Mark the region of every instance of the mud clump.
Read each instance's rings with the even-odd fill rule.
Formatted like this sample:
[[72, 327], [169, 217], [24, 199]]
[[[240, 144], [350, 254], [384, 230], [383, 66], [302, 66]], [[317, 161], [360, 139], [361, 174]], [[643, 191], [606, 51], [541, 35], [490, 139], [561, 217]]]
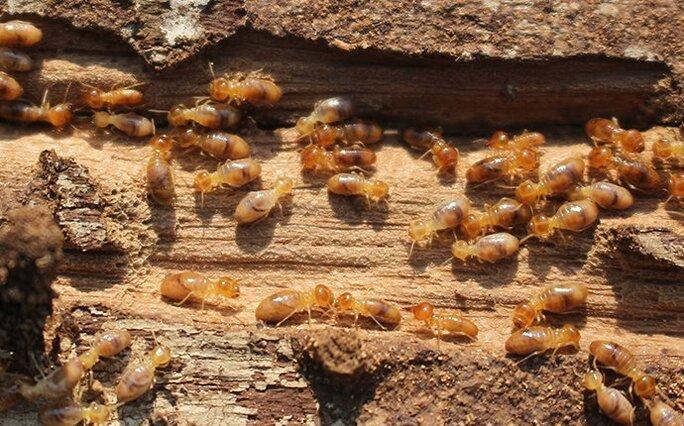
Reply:
[[55, 295], [51, 285], [57, 273], [62, 257], [62, 233], [54, 221], [52, 213], [46, 208], [41, 206], [26, 206], [9, 211], [0, 229], [0, 347], [13, 353], [11, 369], [33, 375], [37, 373], [31, 355], [44, 354], [45, 346], [43, 333], [46, 319], [53, 311], [52, 301]]

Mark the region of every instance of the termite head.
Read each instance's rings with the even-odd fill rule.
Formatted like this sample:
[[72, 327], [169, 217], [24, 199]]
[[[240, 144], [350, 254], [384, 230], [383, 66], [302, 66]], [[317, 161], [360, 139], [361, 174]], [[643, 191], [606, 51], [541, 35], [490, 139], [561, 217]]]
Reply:
[[213, 181], [210, 173], [206, 170], [202, 170], [197, 172], [194, 179], [194, 183], [195, 189], [199, 192], [209, 192], [213, 187]]
[[160, 344], [155, 347], [155, 349], [150, 353], [150, 358], [153, 364], [158, 367], [167, 365], [171, 359], [171, 349], [164, 345]]
[[354, 302], [354, 297], [349, 292], [345, 292], [340, 295], [335, 301], [336, 308], [342, 312], [346, 311], [351, 310]]
[[170, 124], [175, 127], [181, 126], [187, 124], [188, 121], [185, 116], [185, 108], [181, 105], [175, 105], [170, 109], [168, 113], [167, 118]]
[[528, 225], [529, 232], [535, 235], [540, 236], [546, 236], [550, 234], [552, 230], [551, 225], [551, 221], [549, 217], [543, 214], [540, 214], [533, 216]]
[[649, 375], [645, 373], [641, 373], [638, 378], [634, 379], [634, 390], [636, 394], [642, 398], [651, 398], [655, 396], [656, 390], [656, 382], [653, 376]]
[[524, 149], [516, 152], [516, 160], [519, 167], [527, 171], [531, 171], [536, 170], [539, 166], [539, 155], [536, 151], [529, 149]]
[[71, 122], [73, 114], [72, 113], [71, 105], [66, 103], [62, 103], [50, 108], [46, 113], [46, 117], [47, 121], [55, 127], [60, 128]]
[[281, 176], [276, 179], [274, 186], [274, 189], [278, 196], [283, 196], [291, 193], [293, 189], [294, 183], [292, 179], [284, 176]]
[[610, 162], [613, 157], [613, 153], [608, 147], [604, 146], [597, 146], [592, 149], [588, 155], [588, 163], [590, 167], [595, 168], [604, 168], [608, 166]]
[[502, 149], [507, 147], [510, 140], [509, 136], [506, 132], [502, 131], [495, 131], [487, 142], [486, 145], [491, 148]]
[[432, 229], [428, 220], [421, 219], [412, 220], [409, 224], [409, 231], [408, 231], [410, 238], [414, 241], [422, 241], [428, 238], [431, 234]]
[[99, 109], [103, 108], [104, 104], [102, 97], [102, 90], [95, 88], [91, 88], [83, 93], [83, 99], [86, 104], [91, 108], [95, 109]]
[[198, 131], [192, 127], [188, 127], [186, 128], [180, 128], [174, 129], [172, 133], [175, 140], [177, 141], [180, 148], [187, 148], [194, 145], [196, 140], [200, 136]]
[[314, 289], [314, 296], [316, 303], [319, 307], [323, 307], [325, 308], [333, 306], [335, 300], [333, 292], [326, 286], [319, 284]]
[[516, 189], [516, 199], [520, 202], [524, 204], [529, 205], [534, 204], [538, 199], [538, 192], [539, 184], [536, 183], [530, 180], [527, 180], [519, 184], [519, 185]]
[[84, 420], [88, 419], [87, 422], [95, 424], [100, 424], [104, 423], [108, 420], [110, 413], [110, 409], [108, 406], [95, 402], [93, 402], [87, 406], [85, 410]]
[[212, 80], [209, 84], [209, 94], [212, 99], [220, 101], [224, 100], [229, 97], [232, 89], [230, 81], [224, 77], [219, 77]]
[[620, 145], [625, 150], [629, 152], [643, 152], [645, 148], [645, 143], [642, 135], [640, 131], [633, 129], [629, 129], [631, 130], [622, 131], [615, 134], [614, 138], [616, 143]]
[[515, 307], [512, 318], [513, 323], [516, 328], [527, 328], [533, 323], [535, 318], [538, 315], [533, 306], [528, 303], [520, 303]]
[[425, 321], [432, 317], [434, 310], [434, 306], [428, 302], [422, 302], [417, 305], [412, 307], [411, 310], [416, 320]]
[[579, 348], [580, 337], [580, 333], [578, 329], [574, 326], [570, 324], [565, 324], [561, 329], [567, 343], [571, 343], [574, 347]]
[[317, 145], [309, 145], [303, 149], [300, 155], [301, 162], [303, 170], [312, 170], [317, 168], [322, 162], [322, 158], [325, 152], [324, 148]]
[[466, 242], [462, 240], [458, 240], [453, 243], [451, 248], [452, 254], [455, 258], [462, 260], [460, 261], [465, 261], [471, 254], [471, 249], [470, 245]]
[[234, 298], [239, 296], [240, 294], [239, 282], [236, 280], [226, 276], [221, 276], [223, 277], [219, 277], [216, 283], [216, 290], [219, 295], [229, 298]]
[[596, 391], [602, 388], [604, 382], [603, 375], [597, 370], [593, 370], [585, 373], [583, 380], [583, 384], [585, 388], [592, 391]]
[[614, 133], [616, 133], [620, 128], [616, 121], [603, 118], [593, 118], [586, 123], [585, 130], [588, 137], [593, 140], [597, 140], [606, 142], [610, 141]]
[[367, 183], [366, 186], [366, 193], [371, 200], [376, 201], [384, 198], [388, 196], [389, 192], [389, 187], [387, 183], [380, 181], [375, 180]]
[[109, 124], [109, 120], [110, 116], [108, 112], [103, 111], [99, 111], [94, 113], [93, 117], [93, 121], [94, 125], [100, 128], [104, 128], [108, 126]]
[[163, 134], [152, 137], [150, 141], [150, 146], [155, 150], [160, 152], [166, 158], [169, 156], [174, 144], [173, 140], [170, 136]]
[[461, 224], [461, 229], [465, 237], [472, 239], [476, 237], [482, 233], [482, 228], [478, 215], [471, 213], [463, 219], [463, 221]]
[[308, 116], [299, 118], [296, 124], [296, 128], [301, 135], [306, 135], [311, 133], [315, 128], [316, 122], [315, 118]]
[[652, 146], [652, 150], [655, 157], [663, 159], [668, 158], [672, 155], [672, 142], [668, 139], [660, 138], [654, 142]]

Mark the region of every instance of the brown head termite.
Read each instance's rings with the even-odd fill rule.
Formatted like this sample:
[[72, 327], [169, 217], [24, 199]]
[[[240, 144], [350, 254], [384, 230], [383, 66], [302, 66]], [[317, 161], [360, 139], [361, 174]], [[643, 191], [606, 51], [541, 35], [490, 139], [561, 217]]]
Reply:
[[512, 315], [513, 324], [517, 328], [525, 328], [530, 326], [536, 321], [540, 321], [543, 317], [542, 311], [547, 311], [560, 314], [569, 312], [584, 304], [588, 294], [587, 287], [583, 284], [578, 283], [574, 284], [557, 284], [548, 286], [527, 301], [519, 304], [515, 308]]
[[439, 131], [429, 130], [419, 130], [412, 128], [408, 128], [402, 132], [402, 137], [412, 148], [416, 149], [425, 150], [425, 155], [431, 154], [433, 162], [440, 172], [444, 172], [455, 173], [459, 157], [459, 150], [446, 142]]
[[633, 381], [634, 390], [637, 395], [642, 398], [652, 398], [656, 393], [656, 381], [654, 377], [646, 373], [638, 367], [635, 356], [626, 348], [614, 342], [602, 340], [591, 341], [589, 350], [594, 359], [594, 365], [598, 362], [606, 367], [615, 371], [629, 378]]
[[612, 420], [620, 424], [631, 425], [634, 421], [634, 408], [623, 393], [614, 388], [605, 386], [603, 376], [598, 370], [588, 372], [584, 375], [583, 382], [584, 387], [591, 391], [595, 391], [599, 407], [604, 414]]
[[214, 173], [203, 170], [196, 173], [194, 181], [195, 189], [203, 194], [212, 191], [221, 186], [226, 185], [235, 188], [240, 187], [259, 178], [261, 171], [261, 165], [255, 160], [251, 158], [245, 158], [243, 159], [228, 161], [219, 165]]
[[558, 230], [568, 230], [574, 232], [580, 232], [588, 228], [596, 222], [598, 218], [598, 209], [595, 203], [590, 200], [581, 200], [577, 201], [569, 201], [562, 204], [553, 216], [549, 217], [543, 214], [538, 214], [532, 217], [528, 225], [528, 229], [532, 235], [524, 238], [523, 241], [532, 236], [536, 236], [540, 238], [547, 238], [551, 236]]
[[610, 149], [604, 146], [593, 147], [588, 156], [588, 163], [590, 167], [612, 171], [623, 181], [632, 187], [644, 190], [652, 190], [660, 188], [662, 183], [659, 175], [652, 166], [638, 159], [617, 153], [613, 153]]
[[492, 263], [512, 256], [516, 254], [519, 248], [519, 242], [518, 238], [506, 232], [502, 232], [483, 236], [471, 243], [461, 240], [455, 241], [452, 245], [451, 250], [453, 257], [461, 260], [465, 262], [468, 258], [475, 258], [481, 262], [483, 261]]
[[525, 131], [520, 134], [516, 135], [511, 138], [505, 131], [495, 131], [487, 141], [486, 145], [491, 148], [502, 150], [515, 151], [525, 149], [536, 149], [537, 147], [546, 143], [546, 139], [544, 135], [538, 132], [531, 132]]
[[279, 101], [282, 96], [282, 90], [273, 80], [259, 77], [252, 73], [245, 75], [239, 74], [232, 78], [228, 78], [227, 76], [215, 77], [212, 64], [210, 64], [210, 68], [213, 78], [209, 85], [209, 94], [212, 99], [216, 101], [227, 102], [232, 102], [238, 105], [246, 102], [255, 106], [272, 106]]
[[317, 123], [329, 124], [343, 121], [353, 117], [355, 110], [354, 105], [350, 99], [343, 97], [334, 97], [317, 102], [312, 113], [308, 116], [300, 118], [295, 125], [301, 135], [307, 135], [313, 132]]
[[455, 335], [462, 335], [467, 337], [472, 340], [476, 340], [479, 330], [476, 324], [464, 317], [460, 313], [457, 315], [441, 312], [437, 312], [432, 304], [428, 302], [422, 302], [417, 305], [410, 308], [415, 319], [421, 321], [437, 335], [438, 344], [444, 334]]
[[0, 71], [0, 100], [10, 101], [19, 98], [23, 93], [23, 89], [21, 85], [13, 78], [8, 74]]
[[169, 159], [173, 145], [173, 140], [166, 135], [154, 136], [150, 142], [152, 152], [147, 163], [146, 172], [147, 188], [153, 199], [162, 204], [170, 204], [173, 200], [175, 196], [175, 190], [172, 167]]
[[409, 257], [415, 244], [425, 241], [431, 242], [432, 238], [440, 231], [449, 229], [453, 229], [460, 225], [470, 211], [470, 201], [464, 197], [460, 197], [452, 200], [444, 201], [433, 208], [431, 213], [427, 217], [413, 220], [409, 222], [408, 234], [412, 241]]
[[652, 426], [684, 426], [684, 417], [667, 404], [658, 400], [647, 400], [646, 404], [650, 412], [650, 419]]
[[25, 72], [30, 71], [33, 67], [33, 60], [26, 54], [18, 50], [4, 47], [0, 47], [0, 66], [9, 71]]
[[177, 105], [171, 108], [167, 115], [168, 120], [170, 125], [175, 127], [188, 125], [190, 122], [194, 122], [204, 127], [212, 129], [227, 129], [235, 127], [240, 121], [242, 117], [242, 113], [232, 105], [215, 103], [204, 103], [191, 108], [188, 108], [182, 105]]
[[64, 402], [42, 408], [39, 414], [40, 422], [45, 426], [72, 426], [82, 423], [87, 424], [91, 423], [97, 425], [106, 423], [110, 416], [116, 408], [116, 405], [105, 405], [95, 402], [85, 405], [79, 404], [73, 401]]
[[153, 386], [155, 379], [155, 373], [157, 368], [166, 366], [171, 360], [171, 349], [162, 344], [156, 343], [154, 348], [145, 356], [136, 358], [128, 364], [120, 377], [115, 389], [118, 403], [125, 403], [136, 399], [142, 395]]
[[238, 281], [230, 277], [224, 276], [214, 279], [210, 279], [202, 274], [192, 271], [186, 271], [178, 273], [173, 273], [166, 276], [161, 283], [160, 290], [161, 295], [168, 298], [179, 302], [180, 306], [192, 297], [201, 299], [203, 311], [207, 298], [214, 296], [219, 296], [225, 298], [237, 298], [240, 294], [240, 290]]
[[373, 151], [360, 145], [354, 145], [340, 148], [336, 146], [333, 151], [328, 151], [324, 148], [320, 146], [312, 144], [303, 149], [300, 155], [303, 170], [307, 171], [328, 172], [333, 173], [353, 169], [365, 169], [373, 166], [376, 160], [376, 156]]
[[623, 210], [631, 207], [634, 202], [634, 198], [630, 192], [625, 188], [619, 185], [610, 182], [600, 181], [589, 185], [579, 185], [574, 187], [566, 193], [566, 198], [569, 200], [589, 199], [604, 209], [610, 209]]
[[26, 47], [34, 45], [41, 41], [42, 37], [42, 31], [34, 25], [28, 22], [19, 20], [12, 20], [0, 24], [0, 46], [19, 47]]
[[135, 113], [131, 112], [120, 114], [111, 113], [106, 111], [96, 111], [93, 116], [93, 122], [96, 127], [101, 128], [105, 128], [111, 125], [127, 135], [133, 137], [145, 137], [155, 134], [155, 126], [154, 121]]
[[561, 328], [555, 328], [543, 326], [534, 326], [516, 331], [506, 340], [505, 347], [507, 353], [515, 355], [525, 355], [527, 356], [518, 362], [522, 362], [530, 357], [544, 353], [548, 350], [553, 349], [554, 353], [562, 347], [572, 346], [579, 350], [580, 333], [577, 328], [570, 324], [566, 324]]
[[502, 179], [506, 177], [512, 178], [518, 176], [522, 176], [527, 173], [531, 173], [539, 168], [539, 155], [536, 151], [529, 149], [523, 149], [518, 151], [506, 152], [488, 157], [478, 161], [469, 167], [466, 173], [466, 179], [468, 183], [487, 183]]
[[507, 229], [511, 229], [518, 225], [528, 223], [532, 216], [532, 212], [529, 206], [523, 204], [513, 199], [504, 197], [492, 206], [485, 205], [484, 212], [473, 212], [466, 216], [460, 226], [461, 233], [468, 239], [472, 239], [485, 233], [497, 227]]
[[255, 310], [255, 316], [257, 321], [261, 321], [267, 323], [275, 323], [277, 327], [298, 312], [308, 312], [309, 323], [311, 320], [311, 311], [314, 309], [321, 309], [328, 311], [332, 308], [335, 300], [333, 292], [326, 285], [319, 285], [306, 291], [300, 291], [292, 289], [287, 289], [279, 291], [263, 299]]
[[346, 122], [327, 124], [319, 123], [315, 124], [313, 130], [309, 133], [302, 134], [299, 139], [308, 140], [310, 144], [317, 145], [321, 147], [326, 148], [337, 142], [348, 144], [359, 143], [365, 145], [376, 143], [382, 138], [383, 132], [382, 128], [376, 123], [358, 120], [354, 120]]
[[528, 180], [520, 184], [516, 189], [516, 198], [522, 203], [530, 205], [535, 205], [542, 199], [548, 196], [558, 195], [568, 191], [571, 187], [579, 182], [583, 179], [585, 167], [584, 160], [579, 157], [572, 157], [556, 164], [547, 170], [538, 183]]
[[251, 155], [251, 149], [248, 143], [242, 137], [219, 130], [213, 130], [205, 132], [192, 127], [186, 128], [178, 128], [172, 132], [172, 134], [179, 147], [184, 148], [196, 147], [215, 158], [222, 161], [246, 158]]
[[102, 90], [96, 87], [87, 86], [87, 90], [83, 94], [83, 100], [90, 108], [98, 110], [106, 107], [109, 108], [119, 106], [130, 107], [142, 103], [143, 99], [143, 94], [139, 91], [132, 88], [140, 84], [123, 88], [114, 89], [107, 91]]
[[282, 176], [277, 178], [272, 189], [249, 192], [238, 204], [235, 211], [234, 216], [239, 224], [245, 224], [255, 222], [266, 217], [274, 207], [278, 204], [280, 199], [292, 193], [294, 183], [292, 178]]
[[[71, 105], [65, 101], [56, 105], [51, 106], [48, 100], [48, 90], [45, 90], [41, 104], [37, 106], [27, 101], [20, 100], [0, 102], [0, 118], [12, 121], [27, 122], [46, 122], [57, 128], [61, 128], [67, 125], [71, 120], [73, 115]], [[66, 99], [69, 89], [67, 88], [64, 98]]]
[[368, 179], [363, 175], [356, 173], [339, 173], [329, 178], [327, 182], [327, 188], [330, 193], [348, 196], [365, 196], [369, 201], [376, 202], [385, 199], [389, 196], [389, 187], [387, 183], [383, 181], [372, 179]]
[[611, 144], [627, 152], [642, 152], [646, 146], [641, 132], [633, 129], [627, 130], [621, 128], [616, 118], [611, 120], [603, 118], [593, 118], [586, 123], [585, 128], [587, 135], [594, 143]]
[[336, 298], [334, 305], [335, 310], [337, 314], [348, 312], [354, 314], [354, 325], [356, 325], [359, 316], [371, 318], [380, 328], [386, 329], [385, 324], [394, 327], [400, 323], [401, 319], [401, 314], [398, 308], [384, 301], [377, 299], [359, 299], [355, 297], [349, 292], [345, 292]]

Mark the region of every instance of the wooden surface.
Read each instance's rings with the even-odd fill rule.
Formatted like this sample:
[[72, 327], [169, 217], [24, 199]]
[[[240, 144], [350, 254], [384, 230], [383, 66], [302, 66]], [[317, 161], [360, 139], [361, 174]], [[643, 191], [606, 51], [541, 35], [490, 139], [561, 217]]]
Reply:
[[[126, 211], [125, 216], [107, 214], [108, 234], [116, 247], [86, 252], [67, 250], [65, 263], [57, 284], [56, 309], [71, 319], [73, 308], [89, 314], [76, 316], [78, 343], [88, 342], [84, 333], [96, 331], [102, 323], [124, 325], [149, 341], [153, 330], [173, 348], [178, 364], [173, 364], [162, 380], [164, 390], [120, 413], [125, 418], [164, 416], [183, 422], [202, 421], [207, 414], [216, 422], [223, 418], [260, 420], [261, 397], [282, 403], [295, 394], [306, 402], [293, 417], [298, 421], [316, 420], [316, 408], [307, 387], [290, 358], [275, 355], [272, 347], [260, 354], [254, 347], [274, 345], [288, 352], [290, 335], [308, 335], [306, 324], [296, 322], [276, 330], [258, 331], [252, 314], [260, 299], [285, 286], [302, 289], [324, 282], [336, 292], [349, 290], [359, 296], [379, 297], [403, 307], [425, 299], [443, 308], [459, 309], [478, 324], [481, 331], [477, 344], [444, 343], [444, 353], [471, 353], [478, 359], [503, 358], [512, 307], [547, 283], [582, 282], [590, 286], [587, 311], [567, 318], [581, 327], [584, 350], [592, 339], [609, 336], [634, 349], [640, 360], [672, 374], [684, 365], [684, 291], [684, 231], [677, 216], [664, 210], [661, 197], [639, 197], [635, 207], [624, 213], [602, 213], [597, 229], [570, 236], [566, 242], [529, 240], [516, 259], [491, 266], [474, 262], [439, 266], [449, 255], [448, 242], [418, 250], [408, 262], [407, 223], [412, 219], [426, 213], [435, 202], [464, 193], [463, 175], [466, 167], [485, 153], [468, 139], [451, 139], [463, 150], [456, 183], [439, 181], [431, 164], [389, 137], [379, 148], [376, 178], [387, 180], [392, 190], [388, 205], [367, 206], [364, 201], [329, 196], [323, 186], [325, 179], [300, 175], [297, 151], [302, 147], [290, 141], [291, 131], [250, 131], [245, 134], [263, 164], [262, 185], [267, 186], [281, 173], [297, 180], [293, 197], [267, 219], [253, 226], [237, 228], [231, 214], [242, 194], [259, 186], [207, 195], [203, 207], [191, 187], [193, 170], [214, 167], [215, 161], [192, 152], [179, 155], [174, 163], [178, 197], [173, 207], [161, 207], [145, 201], [142, 172], [149, 149], [144, 143], [98, 133], [88, 128], [66, 135], [2, 125], [0, 180], [5, 183], [3, 206], [9, 206], [24, 192], [40, 152], [49, 148], [87, 167], [113, 211]], [[159, 299], [158, 286], [164, 274], [186, 269], [197, 270], [211, 276], [228, 274], [240, 280], [242, 289], [238, 311], [220, 304], [201, 313], [196, 305], [175, 306]], [[569, 155], [585, 153], [590, 149], [580, 133], [570, 129], [549, 129], [549, 146], [544, 148], [543, 167]], [[435, 350], [435, 342], [415, 335], [417, 324], [407, 321], [393, 332], [359, 330], [360, 339]], [[494, 187], [466, 192], [476, 206], [494, 202], [509, 190]], [[12, 418], [29, 422], [32, 414], [26, 406]], [[332, 327], [331, 320], [320, 319], [313, 328]], [[67, 341], [58, 352], [68, 354], [71, 347]], [[271, 420], [290, 413], [268, 413]], [[657, 130], [646, 133], [651, 142]]]

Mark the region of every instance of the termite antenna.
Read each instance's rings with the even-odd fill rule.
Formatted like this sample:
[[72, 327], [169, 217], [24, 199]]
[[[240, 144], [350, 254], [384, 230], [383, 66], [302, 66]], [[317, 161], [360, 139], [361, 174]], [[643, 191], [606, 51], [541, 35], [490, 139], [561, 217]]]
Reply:
[[71, 80], [68, 84], [64, 94], [63, 100], [62, 102], [63, 104], [66, 103], [69, 92], [73, 82]]
[[453, 256], [450, 256], [450, 257], [439, 265], [439, 267], [441, 267], [447, 264], [453, 260]]
[[416, 243], [416, 241], [414, 240], [411, 245], [410, 248], [408, 255], [408, 259], [410, 259], [412, 255], [413, 250]]
[[215, 79], [216, 77], [213, 66], [214, 66], [213, 62], [212, 61], [208, 61], [208, 66], [212, 79]]
[[520, 239], [519, 244], [521, 245], [526, 241], [531, 238], [535, 236], [534, 234], [530, 234]]
[[166, 114], [170, 111], [166, 110], [149, 109], [147, 110], [148, 112], [157, 113]]

